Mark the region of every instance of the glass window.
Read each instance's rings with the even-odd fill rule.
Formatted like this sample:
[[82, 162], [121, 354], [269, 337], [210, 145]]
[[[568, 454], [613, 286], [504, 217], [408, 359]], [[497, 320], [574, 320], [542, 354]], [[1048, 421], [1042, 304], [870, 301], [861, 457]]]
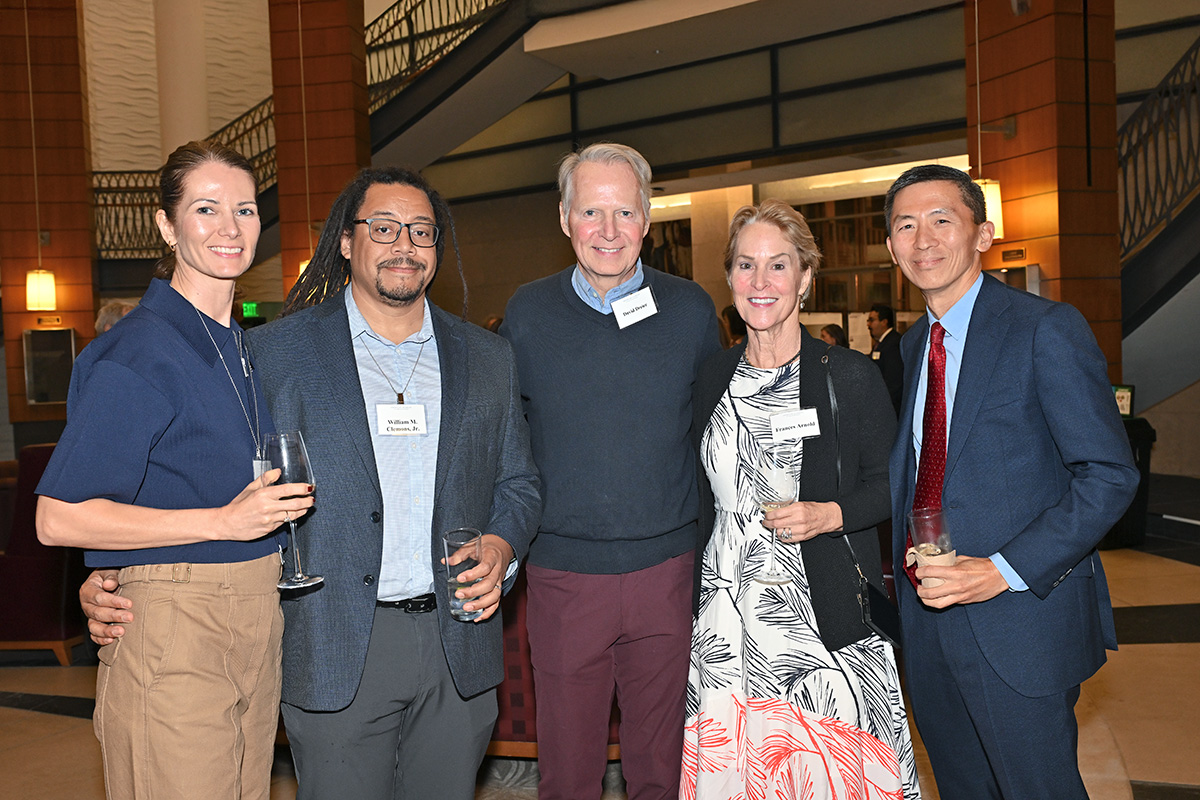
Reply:
[[962, 8], [953, 8], [940, 13], [901, 21], [893, 24], [800, 43], [779, 49], [780, 91], [785, 92], [876, 75], [880, 75], [948, 61], [965, 59], [965, 47]]
[[746, 99], [770, 96], [770, 55], [764, 51], [624, 81], [582, 90], [578, 96], [578, 125], [584, 130], [639, 120], [649, 120], [669, 114], [719, 105]]

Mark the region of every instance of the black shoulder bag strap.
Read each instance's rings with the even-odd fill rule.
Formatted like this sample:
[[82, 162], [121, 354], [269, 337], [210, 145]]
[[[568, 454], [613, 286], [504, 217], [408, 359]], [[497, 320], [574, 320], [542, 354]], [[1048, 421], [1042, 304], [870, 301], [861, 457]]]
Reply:
[[[900, 623], [897, 609], [883, 592], [866, 579], [849, 538], [849, 533], [843, 533], [840, 538], [845, 542], [852, 562], [857, 572], [859, 580], [858, 596], [864, 625], [898, 649], [900, 646]], [[836, 467], [837, 493], [840, 497], [840, 488], [842, 472], [839, 433], [839, 422], [838, 405], [830, 365], [830, 352], [833, 346], [829, 345], [826, 352], [821, 359], [826, 368], [826, 380], [829, 396], [833, 426]]]

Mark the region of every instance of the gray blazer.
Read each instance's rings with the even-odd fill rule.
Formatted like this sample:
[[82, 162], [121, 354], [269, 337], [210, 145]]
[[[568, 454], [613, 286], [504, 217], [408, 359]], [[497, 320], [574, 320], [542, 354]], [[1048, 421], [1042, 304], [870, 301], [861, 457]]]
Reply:
[[[276, 429], [301, 429], [317, 478], [316, 506], [297, 526], [297, 540], [306, 568], [325, 577], [323, 585], [284, 594], [283, 701], [309, 711], [333, 711], [347, 707], [358, 690], [370, 638], [382, 557], [383, 507], [370, 430], [353, 352], [344, 298], [341, 293], [321, 304], [247, 333]], [[467, 698], [492, 688], [503, 679], [501, 614], [483, 623], [461, 623], [450, 618], [445, 567], [439, 561], [436, 532], [467, 525], [503, 537], [522, 559], [537, 529], [541, 514], [540, 481], [532, 459], [511, 350], [506, 341], [430, 305], [441, 369], [442, 413], [436, 471], [431, 546], [442, 644], [458, 691]]]

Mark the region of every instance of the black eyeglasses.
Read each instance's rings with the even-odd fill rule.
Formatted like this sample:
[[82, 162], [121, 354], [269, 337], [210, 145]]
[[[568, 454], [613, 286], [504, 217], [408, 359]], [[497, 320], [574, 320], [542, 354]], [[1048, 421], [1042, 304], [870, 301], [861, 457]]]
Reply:
[[426, 248], [435, 246], [439, 238], [440, 230], [435, 224], [424, 222], [403, 223], [396, 220], [385, 218], [357, 219], [351, 221], [355, 224], [364, 224], [368, 226], [369, 235], [372, 241], [381, 244], [391, 244], [397, 241], [403, 229], [407, 227], [410, 240], [414, 246]]

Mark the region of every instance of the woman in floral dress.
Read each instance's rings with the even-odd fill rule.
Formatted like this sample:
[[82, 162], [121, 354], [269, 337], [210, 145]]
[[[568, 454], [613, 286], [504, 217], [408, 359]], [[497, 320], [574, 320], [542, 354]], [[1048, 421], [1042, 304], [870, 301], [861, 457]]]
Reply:
[[[681, 798], [919, 798], [911, 741], [892, 648], [863, 623], [858, 597], [859, 569], [874, 585], [883, 586], [876, 524], [890, 515], [887, 458], [894, 437], [895, 416], [879, 370], [866, 356], [813, 339], [797, 316], [811, 288], [821, 255], [803, 218], [784, 202], [769, 200], [734, 215], [725, 266], [736, 308], [749, 327], [747, 343], [715, 356], [702, 370], [695, 389], [696, 441], [701, 466], [703, 558], [698, 560], [697, 599], [683, 760]], [[798, 482], [798, 501], [764, 514], [757, 503], [764, 451], [771, 447]], [[789, 581], [778, 586], [762, 582], [775, 537], [775, 565]]]

